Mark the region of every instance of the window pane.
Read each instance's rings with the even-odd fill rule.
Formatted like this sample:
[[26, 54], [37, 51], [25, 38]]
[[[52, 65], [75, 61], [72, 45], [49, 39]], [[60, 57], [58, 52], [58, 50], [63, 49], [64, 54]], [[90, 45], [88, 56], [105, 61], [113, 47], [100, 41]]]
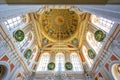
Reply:
[[12, 23], [12, 19], [6, 20], [8, 21], [8, 23]]
[[[114, 24], [114, 22], [108, 19], [101, 17], [97, 17], [96, 15], [92, 15], [91, 17], [92, 21], [92, 23], [98, 27], [99, 28], [103, 30], [108, 33], [109, 33], [109, 32], [113, 26]], [[96, 19], [97, 19], [97, 20], [96, 21]]]
[[47, 66], [49, 62], [50, 58], [50, 54], [48, 53], [43, 53], [40, 59], [39, 64], [37, 70], [38, 71], [47, 71]]
[[13, 18], [14, 23], [17, 19], [15, 18]]
[[83, 71], [82, 64], [82, 63], [79, 56], [78, 57], [77, 53], [71, 53], [70, 58], [73, 65], [73, 71]]
[[[11, 19], [5, 21], [4, 24], [7, 26], [7, 24], [11, 27], [10, 28], [6, 27], [8, 28], [9, 31], [14, 31], [19, 27], [22, 27], [24, 23], [22, 22], [23, 18], [19, 16], [18, 16], [16, 17], [15, 17]], [[20, 26], [18, 26], [18, 25], [19, 25]]]
[[64, 67], [64, 62], [65, 58], [64, 60], [64, 54], [63, 53], [60, 53], [56, 54], [55, 61], [56, 63], [56, 67], [55, 71], [64, 71], [65, 70]]
[[20, 16], [18, 16], [17, 19], [18, 21], [20, 18]]
[[7, 24], [7, 22], [3, 22], [5, 23], [6, 26]]

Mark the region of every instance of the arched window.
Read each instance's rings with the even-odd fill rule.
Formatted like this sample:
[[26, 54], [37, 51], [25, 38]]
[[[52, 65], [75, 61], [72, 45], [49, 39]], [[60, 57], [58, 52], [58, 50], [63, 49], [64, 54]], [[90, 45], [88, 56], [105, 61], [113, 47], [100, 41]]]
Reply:
[[7, 28], [9, 31], [13, 31], [18, 28], [23, 28], [25, 25], [29, 20], [28, 19], [28, 15], [21, 15], [23, 16], [19, 16], [6, 20], [4, 23], [4, 24]]
[[98, 27], [99, 28], [107, 32], [108, 34], [109, 32], [113, 26], [114, 24], [114, 22], [110, 20], [106, 19], [102, 17], [99, 17], [95, 15], [92, 15], [91, 18], [92, 23]]
[[48, 70], [47, 67], [48, 64], [50, 59], [50, 54], [48, 53], [43, 53], [41, 56], [37, 70], [38, 71], [47, 71]]
[[71, 53], [70, 56], [71, 61], [73, 65], [73, 71], [83, 71], [82, 63], [79, 56], [78, 57], [77, 53]]
[[95, 51], [97, 55], [100, 50], [102, 46], [102, 43], [101, 42], [97, 42], [94, 37], [94, 34], [90, 32], [87, 32], [86, 37], [86, 39], [89, 45], [95, 50]]
[[22, 52], [32, 44], [33, 40], [33, 33], [31, 31], [27, 33], [24, 40], [22, 42], [18, 43], [18, 47], [21, 51]]
[[91, 60], [88, 54], [88, 50], [87, 50], [86, 46], [82, 46], [82, 52], [86, 60], [89, 67], [91, 67], [93, 63], [93, 62], [92, 58]]
[[111, 68], [111, 70], [114, 80], [119, 80], [120, 78], [120, 64], [116, 63], [117, 64], [113, 64]]
[[57, 53], [55, 59], [56, 63], [56, 67], [55, 71], [64, 71], [65, 70], [64, 66], [65, 62], [64, 64], [65, 58], [63, 53]]
[[6, 75], [7, 71], [7, 69], [4, 65], [0, 65], [0, 80], [4, 79]]

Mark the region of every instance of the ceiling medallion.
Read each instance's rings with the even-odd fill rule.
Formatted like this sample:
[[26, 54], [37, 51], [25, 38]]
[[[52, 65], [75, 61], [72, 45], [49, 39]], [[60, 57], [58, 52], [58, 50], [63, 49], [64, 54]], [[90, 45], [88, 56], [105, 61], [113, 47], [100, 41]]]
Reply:
[[79, 24], [78, 23], [79, 21], [78, 14], [77, 14], [73, 11], [69, 11], [69, 9], [51, 9], [48, 13], [48, 10], [46, 14], [46, 11], [43, 12], [39, 18], [40, 23], [41, 27], [42, 31], [41, 29], [43, 35], [48, 39], [54, 42], [59, 41], [64, 41], [70, 39], [72, 40], [75, 36], [75, 35], [77, 32]]
[[55, 19], [55, 21], [56, 25], [60, 26], [64, 24], [64, 20], [63, 16], [57, 16]]
[[15, 31], [13, 35], [16, 41], [20, 42], [24, 39], [25, 35], [23, 31], [22, 30], [18, 30], [16, 31]]
[[68, 70], [72, 70], [73, 66], [71, 62], [66, 62], [65, 64], [65, 68]]
[[31, 49], [27, 49], [24, 53], [24, 57], [27, 59], [29, 59], [32, 53], [32, 50]]
[[50, 62], [48, 65], [48, 70], [54, 70], [55, 68], [55, 63], [54, 62]]
[[79, 39], [75, 38], [72, 40], [72, 44], [78, 44], [78, 40]]
[[89, 49], [88, 52], [89, 57], [92, 59], [94, 59], [96, 55], [92, 49]]
[[101, 30], [97, 30], [94, 35], [94, 36], [96, 40], [96, 41], [100, 42], [103, 41], [106, 36], [106, 34]]

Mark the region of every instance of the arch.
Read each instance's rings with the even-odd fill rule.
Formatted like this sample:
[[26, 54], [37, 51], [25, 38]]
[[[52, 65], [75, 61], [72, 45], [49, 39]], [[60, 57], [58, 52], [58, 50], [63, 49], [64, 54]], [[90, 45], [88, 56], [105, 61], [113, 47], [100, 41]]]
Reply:
[[6, 67], [4, 65], [0, 65], [0, 79], [4, 78], [6, 74]]
[[42, 54], [40, 58], [39, 64], [37, 70], [38, 71], [47, 71], [47, 66], [49, 62], [50, 58], [50, 54], [46, 52]]
[[[8, 63], [3, 61], [0, 61], [0, 65], [2, 65], [5, 69], [6, 72], [4, 74], [2, 78], [3, 80], [9, 80], [9, 77], [10, 77], [10, 67]], [[0, 77], [1, 77], [1, 76]], [[1, 78], [0, 79], [1, 79]]]
[[114, 24], [114, 22], [105, 18], [96, 16], [97, 15], [91, 15], [91, 19], [92, 25], [93, 23], [96, 27], [101, 29], [108, 33], [109, 33]]
[[82, 61], [81, 60], [77, 53], [74, 52], [70, 54], [70, 59], [73, 65], [73, 71], [83, 71]]
[[97, 42], [94, 37], [94, 34], [92, 32], [88, 31], [86, 34], [86, 39], [88, 43], [90, 46], [90, 47], [94, 48], [93, 49], [96, 53], [97, 55], [100, 50], [102, 46], [102, 42]]
[[[48, 44], [44, 46], [43, 46], [42, 50], [43, 52], [45, 48], [50, 47], [48, 48], [53, 47], [55, 46], [53, 45], [60, 45], [60, 44], [56, 43], [50, 43]], [[62, 44], [61, 45], [66, 45], [66, 47], [67, 47], [70, 48], [68, 47], [73, 48], [78, 48], [76, 46], [70, 43], [64, 43]]]
[[55, 57], [55, 62], [56, 66], [55, 71], [65, 71], [64, 65], [65, 63], [65, 57], [63, 53], [62, 52], [58, 52]]
[[91, 68], [94, 61], [91, 59], [90, 58], [88, 54], [88, 48], [87, 50], [86, 46], [83, 45], [82, 48], [82, 52], [86, 60], [89, 67]]
[[111, 74], [114, 80], [119, 80], [120, 78], [120, 62], [114, 62], [110, 64]]
[[22, 42], [18, 43], [18, 47], [21, 51], [22, 53], [24, 51], [31, 46], [34, 40], [34, 35], [32, 31], [29, 31], [26, 35], [24, 40]]

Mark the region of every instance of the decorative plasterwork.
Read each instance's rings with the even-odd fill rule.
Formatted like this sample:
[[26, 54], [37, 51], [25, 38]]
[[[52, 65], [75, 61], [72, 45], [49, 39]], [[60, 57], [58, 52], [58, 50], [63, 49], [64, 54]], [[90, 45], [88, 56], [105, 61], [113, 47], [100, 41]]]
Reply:
[[39, 17], [40, 27], [43, 35], [48, 39], [53, 42], [62, 42], [69, 41], [74, 38], [78, 31], [79, 25], [79, 16], [73, 11], [68, 10], [70, 9], [50, 9], [50, 11], [44, 11]]
[[18, 30], [14, 32], [14, 35], [13, 35], [16, 41], [20, 42], [24, 39], [25, 35], [23, 31], [22, 30]]
[[106, 36], [106, 34], [101, 30], [97, 30], [94, 35], [95, 39], [99, 42], [103, 41]]
[[65, 64], [65, 68], [68, 70], [72, 70], [73, 66], [71, 62], [66, 62]]
[[46, 50], [59, 50], [57, 49], [62, 50], [78, 50], [78, 48], [82, 48], [81, 47], [84, 37], [86, 30], [87, 25], [88, 25], [87, 23], [89, 19], [89, 15], [91, 14], [84, 13], [80, 11], [81, 12], [75, 11], [77, 10], [73, 8], [75, 7], [67, 8], [58, 8], [57, 6], [57, 8], [46, 6], [45, 7], [41, 9], [43, 10], [38, 11], [36, 15], [37, 19], [34, 19], [34, 15], [33, 15], [32, 19], [33, 17], [35, 25], [34, 29], [35, 28], [37, 36], [36, 35], [38, 44], [41, 48], [44, 48], [46, 45], [51, 44], [57, 43], [70, 44], [76, 46], [73, 48], [68, 48], [60, 45], [61, 44], [57, 44], [61, 46], [58, 47], [46, 48], [44, 49]]
[[55, 63], [54, 62], [50, 62], [48, 65], [48, 70], [54, 70], [55, 68]]

